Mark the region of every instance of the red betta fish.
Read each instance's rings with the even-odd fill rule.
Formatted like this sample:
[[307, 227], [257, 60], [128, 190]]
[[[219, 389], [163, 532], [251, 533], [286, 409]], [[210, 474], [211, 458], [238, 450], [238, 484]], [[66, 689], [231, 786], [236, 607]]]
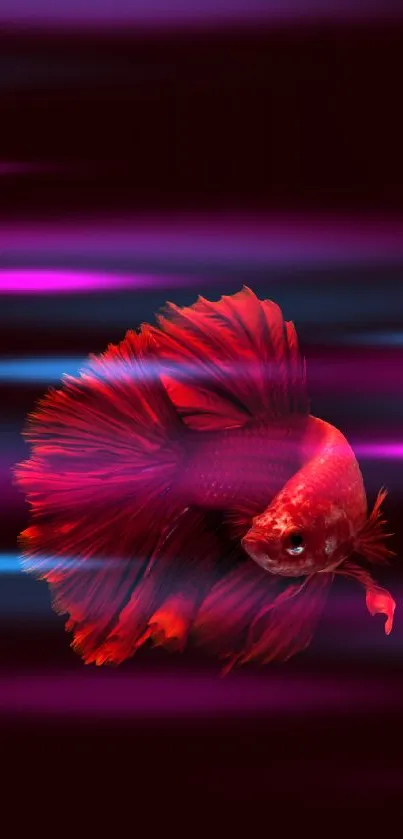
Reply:
[[391, 632], [395, 604], [389, 593], [374, 583], [367, 566], [388, 559], [380, 508], [386, 492], [381, 491], [369, 517], [362, 476], [355, 455], [343, 435], [331, 425], [310, 415], [306, 391], [305, 365], [300, 356], [294, 324], [284, 321], [278, 305], [268, 300], [261, 301], [247, 287], [214, 303], [199, 297], [194, 305], [182, 309], [168, 303], [156, 326], [143, 325], [139, 333], [129, 331], [123, 341], [98, 357], [91, 356], [77, 379], [66, 375], [61, 389], [51, 389], [28, 420], [26, 435], [32, 446], [31, 458], [17, 467], [16, 476], [32, 507], [32, 524], [20, 535], [26, 569], [49, 582], [56, 611], [69, 615], [66, 626], [73, 634], [72, 644], [87, 663], [119, 663], [131, 656], [145, 641], [181, 650], [189, 641], [223, 658], [226, 668], [251, 661], [285, 660], [309, 644], [335, 574], [354, 578], [365, 587], [368, 611], [386, 615], [385, 632]]

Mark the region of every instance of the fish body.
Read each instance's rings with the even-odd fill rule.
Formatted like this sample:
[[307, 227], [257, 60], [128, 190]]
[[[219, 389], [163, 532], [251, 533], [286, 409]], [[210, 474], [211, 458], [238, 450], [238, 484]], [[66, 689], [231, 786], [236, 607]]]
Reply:
[[281, 422], [263, 423], [250, 422], [242, 427], [202, 433], [188, 429], [184, 437], [184, 462], [178, 485], [184, 489], [188, 498], [194, 503], [206, 509], [242, 510], [246, 500], [257, 510], [263, 510], [269, 502], [301, 465], [300, 447], [306, 425], [306, 418], [297, 418], [285, 424]]
[[188, 643], [204, 647], [224, 659], [227, 668], [250, 661], [285, 660], [308, 645], [336, 573], [354, 578], [365, 587], [369, 612], [386, 614], [385, 631], [391, 631], [395, 604], [388, 592], [378, 586], [358, 557], [373, 565], [389, 557], [380, 509], [385, 493], [381, 492], [369, 517], [362, 476], [353, 451], [340, 431], [309, 413], [305, 369], [293, 323], [285, 322], [280, 309], [273, 301], [260, 301], [246, 286], [240, 293], [213, 303], [202, 298], [184, 310], [169, 303], [154, 327], [146, 325], [98, 357], [92, 357], [78, 379], [66, 377], [61, 389], [48, 392], [28, 421], [26, 434], [32, 446], [31, 458], [16, 468], [16, 478], [30, 502], [33, 520], [21, 536], [25, 567], [50, 584], [56, 610], [68, 614], [67, 627], [73, 634], [73, 645], [87, 663], [120, 663], [147, 641], [180, 650]]

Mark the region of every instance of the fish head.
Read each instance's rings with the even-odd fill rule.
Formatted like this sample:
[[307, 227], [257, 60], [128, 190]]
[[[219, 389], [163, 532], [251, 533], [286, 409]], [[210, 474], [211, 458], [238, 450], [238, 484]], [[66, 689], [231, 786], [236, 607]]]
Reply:
[[263, 568], [271, 573], [283, 576], [301, 576], [323, 571], [331, 571], [352, 553], [354, 546], [354, 535], [350, 520], [345, 510], [333, 503], [315, 504], [314, 510], [309, 502], [303, 503], [282, 497], [279, 501], [274, 501], [262, 514], [254, 518], [251, 527], [242, 540], [242, 545], [247, 554]]

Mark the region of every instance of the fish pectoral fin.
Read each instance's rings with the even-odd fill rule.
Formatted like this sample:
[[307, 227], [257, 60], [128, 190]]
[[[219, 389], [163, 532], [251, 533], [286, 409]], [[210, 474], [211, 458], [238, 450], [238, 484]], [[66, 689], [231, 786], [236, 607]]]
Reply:
[[385, 632], [388, 636], [391, 632], [393, 627], [393, 622], [396, 605], [395, 601], [387, 590], [380, 588], [368, 588], [366, 592], [366, 605], [370, 614], [373, 616], [377, 614], [383, 614], [386, 616], [385, 627]]
[[388, 636], [392, 632], [394, 615], [396, 606], [396, 602], [387, 590], [376, 584], [371, 575], [367, 570], [352, 562], [345, 562], [338, 568], [336, 573], [340, 573], [344, 576], [354, 579], [362, 585], [363, 585], [366, 591], [366, 605], [368, 610], [371, 615], [382, 614], [386, 616], [385, 628], [385, 632]]

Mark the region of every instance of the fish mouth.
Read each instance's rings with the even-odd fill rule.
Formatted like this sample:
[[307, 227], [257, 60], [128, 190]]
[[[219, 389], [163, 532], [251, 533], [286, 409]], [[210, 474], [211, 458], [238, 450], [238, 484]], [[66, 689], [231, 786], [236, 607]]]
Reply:
[[270, 546], [266, 538], [257, 529], [246, 534], [241, 541], [242, 546], [248, 555], [258, 564], [266, 570], [270, 571], [277, 562], [273, 551], [269, 553]]

